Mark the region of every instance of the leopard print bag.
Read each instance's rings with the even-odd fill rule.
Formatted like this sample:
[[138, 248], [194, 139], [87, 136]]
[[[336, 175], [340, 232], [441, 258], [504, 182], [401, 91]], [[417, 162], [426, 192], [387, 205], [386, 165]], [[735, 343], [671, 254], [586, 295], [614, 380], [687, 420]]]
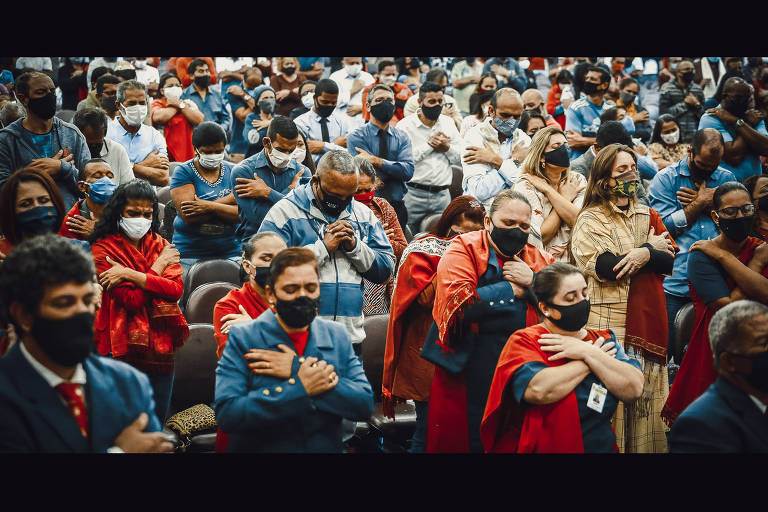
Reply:
[[206, 404], [199, 404], [182, 411], [176, 413], [167, 420], [165, 426], [177, 433], [181, 441], [181, 451], [185, 451], [190, 443], [190, 438], [196, 435], [205, 433], [216, 432], [217, 426], [214, 410]]

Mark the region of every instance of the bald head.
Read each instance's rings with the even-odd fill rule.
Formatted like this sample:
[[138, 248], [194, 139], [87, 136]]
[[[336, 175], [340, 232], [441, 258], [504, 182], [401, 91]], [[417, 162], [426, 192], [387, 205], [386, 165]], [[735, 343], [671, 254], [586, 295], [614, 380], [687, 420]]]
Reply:
[[524, 109], [532, 111], [538, 111], [544, 114], [544, 99], [541, 93], [538, 89], [529, 89], [524, 91], [521, 97]]
[[496, 91], [492, 97], [490, 103], [492, 107], [496, 108], [502, 105], [509, 106], [519, 104], [522, 108], [522, 100], [520, 94], [515, 90], [507, 86]]
[[731, 77], [726, 80], [723, 88], [723, 92], [726, 93], [737, 91], [741, 92], [742, 91], [746, 90], [748, 91], [750, 87], [745, 80], [739, 77]]
[[697, 155], [701, 154], [703, 150], [713, 150], [717, 151], [723, 149], [724, 141], [720, 132], [714, 128], [704, 128], [704, 129], [697, 131], [694, 136], [692, 147], [693, 154]]
[[741, 118], [752, 105], [754, 99], [752, 86], [739, 77], [732, 77], [727, 79], [723, 85], [721, 103], [723, 108], [735, 116]]

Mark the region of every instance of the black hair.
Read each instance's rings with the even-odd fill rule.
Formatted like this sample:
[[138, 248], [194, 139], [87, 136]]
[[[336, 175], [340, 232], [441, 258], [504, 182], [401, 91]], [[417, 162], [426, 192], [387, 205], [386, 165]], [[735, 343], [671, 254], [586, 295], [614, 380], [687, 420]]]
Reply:
[[427, 93], [434, 92], [443, 92], [442, 88], [437, 82], [429, 81], [425, 81], [419, 89], [419, 99], [424, 100]]
[[567, 82], [573, 83], [573, 75], [569, 70], [565, 69], [561, 69], [558, 73], [555, 80], [555, 83], [559, 83], [565, 80], [569, 81]]
[[751, 195], [747, 189], [742, 183], [734, 181], [730, 181], [722, 184], [717, 187], [713, 195], [712, 203], [714, 207], [714, 211], [720, 209], [722, 202], [722, 197], [729, 193], [737, 190], [741, 190], [748, 194], [750, 198], [750, 203], [752, 200]]
[[288, 247], [277, 254], [272, 260], [270, 267], [270, 273], [265, 284], [274, 290], [274, 286], [277, 280], [284, 272], [286, 268], [296, 266], [307, 264], [312, 264], [317, 272], [317, 260], [314, 252], [304, 247]]
[[93, 163], [102, 163], [109, 164], [105, 159], [101, 158], [92, 158], [86, 162], [78, 171], [78, 181], [84, 181], [86, 177], [86, 170], [88, 166]]
[[95, 107], [86, 107], [76, 112], [73, 118], [73, 124], [83, 133], [84, 129], [89, 126], [106, 135], [108, 127], [108, 118], [106, 114], [102, 109]]
[[617, 121], [618, 113], [619, 109], [624, 109], [624, 107], [614, 106], [607, 109], [601, 114], [600, 119], [601, 123], [609, 121]]
[[431, 69], [426, 73], [425, 82], [434, 82], [439, 84], [443, 78], [448, 78], [447, 72], [441, 68], [437, 67]]
[[178, 79], [178, 75], [171, 73], [165, 73], [159, 77], [159, 88], [164, 88], [165, 84], [169, 79], [174, 78]]
[[535, 274], [531, 289], [535, 298], [535, 302], [538, 310], [538, 303], [552, 304], [553, 299], [557, 295], [559, 287], [564, 277], [575, 274], [584, 275], [576, 266], [563, 262], [554, 262]]
[[601, 74], [600, 84], [602, 84], [610, 81], [611, 77], [609, 71], [602, 67], [594, 65], [590, 65], [586, 70], [585, 75], [589, 72], [597, 72]]
[[[377, 68], [380, 73], [382, 69], [388, 67], [394, 66], [397, 68], [397, 63], [396, 65], [395, 61], [388, 59], [378, 61]], [[396, 68], [396, 73], [400, 73], [398, 71]]]
[[210, 146], [222, 142], [226, 145], [226, 134], [223, 128], [217, 123], [208, 121], [199, 124], [194, 128], [192, 136], [192, 143], [195, 148], [199, 148], [203, 146]]
[[203, 66], [209, 67], [208, 63], [205, 61], [201, 59], [194, 59], [188, 64], [187, 71], [190, 76], [194, 74], [198, 66]]
[[88, 283], [94, 278], [95, 270], [92, 256], [70, 241], [55, 234], [44, 234], [21, 242], [12, 249], [0, 266], [0, 319], [7, 323], [13, 323], [17, 329], [17, 333], [21, 334], [19, 327], [10, 316], [10, 306], [12, 302], [19, 302], [29, 314], [36, 315], [47, 285], [60, 285], [72, 282], [80, 284]]
[[243, 259], [250, 261], [251, 258], [255, 252], [255, 248], [257, 243], [261, 240], [268, 237], [274, 237], [278, 239], [283, 240], [281, 236], [275, 232], [267, 231], [256, 233], [249, 237], [245, 244], [243, 246], [243, 250], [242, 255]]
[[34, 78], [38, 76], [47, 77], [49, 76], [44, 73], [36, 71], [32, 71], [30, 72], [25, 72], [15, 79], [14, 90], [18, 93], [23, 95], [27, 97], [29, 96], [29, 82]]
[[99, 66], [94, 69], [91, 74], [91, 83], [93, 88], [100, 77], [112, 73], [109, 67], [103, 66]]
[[709, 129], [704, 128], [695, 132], [691, 146], [693, 155], [699, 155], [704, 146], [714, 145], [718, 141], [720, 146], [724, 146], [724, 140], [719, 131], [713, 129]]
[[304, 160], [300, 163], [309, 169], [311, 174], [312, 175], [316, 174], [316, 166], [311, 153], [310, 153], [306, 137], [302, 131], [298, 130], [299, 135], [302, 140], [304, 144], [305, 150], [305, 156]]
[[631, 137], [623, 125], [617, 121], [606, 121], [599, 126], [596, 136], [596, 143], [599, 147], [604, 148], [611, 144], [617, 143], [632, 147], [633, 145]]
[[314, 96], [319, 97], [322, 93], [335, 94], [339, 94], [339, 90], [338, 86], [336, 82], [330, 79], [325, 78], [318, 81], [315, 89]]
[[745, 179], [743, 183], [748, 192], [751, 198], [754, 194], [757, 183], [760, 178], [768, 178], [768, 175], [762, 174], [755, 174]]
[[633, 78], [629, 77], [623, 79], [619, 82], [618, 86], [620, 90], [633, 83], [638, 84], [637, 80]]
[[491, 90], [478, 94], [479, 93], [474, 93], [470, 96], [469, 101], [469, 113], [476, 116], [482, 113], [482, 104], [490, 101], [495, 93], [495, 90]]
[[531, 119], [539, 119], [546, 125], [546, 121], [541, 113], [537, 110], [524, 110], [520, 117], [520, 120], [518, 128], [524, 132], [527, 132], [528, 125]]
[[107, 74], [109, 75], [104, 75], [97, 80], [96, 85], [96, 90], [98, 95], [102, 95], [104, 91], [104, 87], [106, 83], [113, 84], [120, 84], [121, 80], [116, 76], [112, 74]]
[[317, 82], [313, 80], [305, 80], [299, 87], [299, 95], [302, 96], [303, 94], [304, 87], [308, 85], [314, 85], [315, 87], [315, 92], [317, 88]]
[[274, 142], [276, 134], [288, 139], [294, 139], [298, 137], [298, 130], [294, 122], [286, 116], [275, 116], [269, 125], [267, 132], [267, 136]]
[[135, 69], [131, 68], [123, 68], [125, 69], [114, 70], [114, 75], [124, 80], [124, 81], [135, 80], [137, 79], [137, 75]]
[[135, 178], [129, 182], [119, 185], [107, 203], [100, 218], [96, 223], [93, 232], [88, 240], [92, 244], [109, 235], [119, 233], [119, 224], [123, 211], [129, 200], [148, 200], [152, 202], [153, 208], [153, 216], [150, 231], [157, 233], [160, 221], [157, 196], [152, 186], [146, 180]]
[[663, 143], [661, 136], [661, 131], [663, 127], [663, 124], [670, 122], [675, 122], [679, 130], [679, 124], [675, 118], [670, 114], [661, 114], [658, 118], [654, 126], [652, 137], [650, 142], [652, 143], [656, 142]]

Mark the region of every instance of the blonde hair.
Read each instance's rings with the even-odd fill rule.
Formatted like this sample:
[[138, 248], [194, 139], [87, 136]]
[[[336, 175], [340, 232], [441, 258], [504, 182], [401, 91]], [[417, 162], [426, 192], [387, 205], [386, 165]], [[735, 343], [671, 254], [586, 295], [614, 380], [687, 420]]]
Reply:
[[[546, 127], [537, 131], [534, 135], [532, 139], [528, 154], [524, 160], [521, 167], [521, 173], [525, 173], [540, 177], [548, 181], [550, 180], [541, 170], [542, 165], [540, 161], [552, 136], [557, 133], [565, 136], [563, 131], [556, 127]], [[569, 168], [566, 168], [561, 175], [560, 181], [565, 180], [568, 175]]]
[[612, 178], [613, 168], [617, 157], [620, 152], [624, 152], [630, 154], [636, 164], [637, 158], [633, 150], [628, 146], [619, 143], [615, 143], [602, 148], [596, 156], [590, 170], [590, 175], [585, 194], [582, 208], [582, 212], [588, 208], [594, 206], [600, 206], [608, 209], [611, 195], [611, 187], [609, 183]]
[[296, 61], [297, 73], [300, 66], [297, 57], [278, 57], [277, 62], [277, 70], [278, 72], [282, 72], [282, 64], [284, 59], [293, 59]]

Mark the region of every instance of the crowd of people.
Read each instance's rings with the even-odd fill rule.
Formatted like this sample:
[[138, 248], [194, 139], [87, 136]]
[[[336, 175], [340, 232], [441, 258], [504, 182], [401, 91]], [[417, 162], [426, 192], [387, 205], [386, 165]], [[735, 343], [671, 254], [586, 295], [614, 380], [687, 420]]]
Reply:
[[[202, 261], [229, 260], [240, 269], [240, 281], [209, 312], [218, 361], [211, 414], [217, 430], [215, 452], [344, 452], [357, 422], [367, 423], [376, 411], [396, 421], [404, 405], [412, 406], [416, 420], [408, 448], [411, 453], [607, 453], [768, 452], [768, 58], [754, 57], [225, 57], [14, 57], [0, 60], [0, 452], [169, 452], [176, 449], [168, 434], [177, 353], [191, 336], [185, 302], [189, 276]], [[372, 382], [364, 364], [367, 319], [388, 315], [381, 382]]]

